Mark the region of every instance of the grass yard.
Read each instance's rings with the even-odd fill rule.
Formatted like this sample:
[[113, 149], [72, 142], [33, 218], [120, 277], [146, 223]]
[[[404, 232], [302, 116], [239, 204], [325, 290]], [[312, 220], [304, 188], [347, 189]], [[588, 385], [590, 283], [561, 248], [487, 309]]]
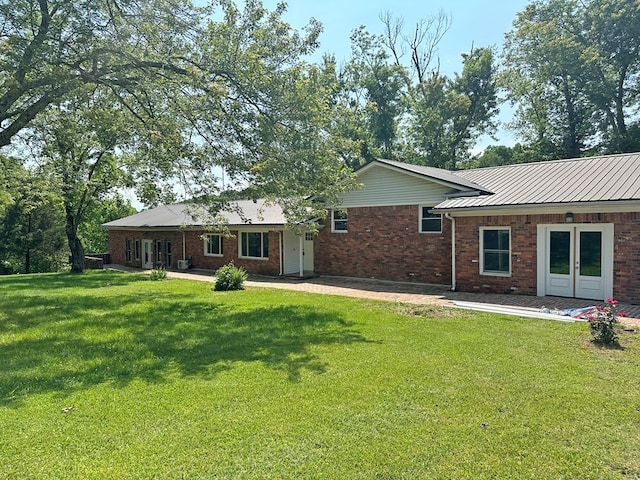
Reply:
[[592, 347], [586, 324], [526, 319], [432, 307], [419, 307], [271, 289], [250, 289], [238, 292], [212, 292], [210, 284], [182, 280], [150, 281], [145, 276], [110, 272], [92, 272], [79, 276], [65, 274], [0, 277], [0, 479], [507, 479], [640, 479], [640, 344], [637, 333], [623, 333], [621, 351]]

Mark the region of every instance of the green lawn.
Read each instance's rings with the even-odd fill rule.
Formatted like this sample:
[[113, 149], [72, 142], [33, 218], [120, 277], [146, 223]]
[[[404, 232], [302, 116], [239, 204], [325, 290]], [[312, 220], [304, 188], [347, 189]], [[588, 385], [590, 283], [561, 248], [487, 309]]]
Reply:
[[420, 307], [267, 289], [250, 289], [238, 292], [212, 292], [210, 284], [178, 280], [152, 282], [142, 276], [112, 272], [92, 272], [77, 277], [67, 274], [0, 277], [0, 479], [215, 479], [509, 479], [640, 479], [640, 343], [635, 333], [622, 334], [623, 350], [591, 347], [587, 325], [517, 318], [432, 307]]

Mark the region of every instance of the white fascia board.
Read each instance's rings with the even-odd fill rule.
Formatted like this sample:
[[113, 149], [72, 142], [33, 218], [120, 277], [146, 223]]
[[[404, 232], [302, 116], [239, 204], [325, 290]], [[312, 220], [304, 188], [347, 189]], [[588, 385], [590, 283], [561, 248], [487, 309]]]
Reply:
[[569, 212], [576, 213], [595, 213], [640, 212], [640, 202], [636, 201], [620, 201], [616, 202], [600, 202], [578, 203], [551, 204], [517, 205], [474, 207], [464, 207], [439, 209], [435, 208], [431, 210], [435, 213], [448, 213], [453, 217], [467, 217], [485, 215], [503, 215], [526, 214], [530, 215], [541, 214], [561, 214]]

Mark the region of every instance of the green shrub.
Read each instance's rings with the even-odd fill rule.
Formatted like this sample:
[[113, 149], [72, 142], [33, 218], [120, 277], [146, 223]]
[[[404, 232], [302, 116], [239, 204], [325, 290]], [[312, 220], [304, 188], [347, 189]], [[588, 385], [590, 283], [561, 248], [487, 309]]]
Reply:
[[240, 267], [236, 267], [231, 261], [230, 263], [218, 269], [214, 274], [215, 278], [214, 291], [220, 291], [239, 290], [243, 289], [243, 284], [247, 277], [246, 271]]
[[167, 273], [164, 267], [158, 267], [153, 269], [152, 269], [150, 273], [150, 280], [154, 281], [158, 281], [163, 280], [167, 277]]

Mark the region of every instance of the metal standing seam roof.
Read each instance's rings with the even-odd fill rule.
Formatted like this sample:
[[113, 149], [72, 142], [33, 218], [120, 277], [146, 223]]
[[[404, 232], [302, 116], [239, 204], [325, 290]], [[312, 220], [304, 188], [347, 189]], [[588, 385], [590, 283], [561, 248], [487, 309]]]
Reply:
[[534, 205], [612, 201], [640, 201], [640, 153], [630, 153], [604, 156], [510, 165], [469, 170], [456, 171], [455, 175], [483, 186], [494, 194], [471, 197], [451, 198], [440, 203], [434, 209], [442, 210], [468, 208], [525, 205]]
[[[203, 207], [195, 207], [195, 211], [203, 213], [195, 218], [191, 214], [194, 210], [194, 204], [180, 203], [161, 206], [103, 224], [102, 226], [108, 229], [127, 228], [178, 228], [186, 225], [193, 226], [202, 226], [213, 222], [204, 221], [208, 218]], [[233, 202], [238, 208], [237, 212], [235, 208], [230, 211], [220, 211], [217, 216], [224, 217], [228, 226], [245, 226], [250, 225], [263, 226], [286, 225], [286, 219], [280, 205], [266, 205], [264, 200], [253, 201], [248, 200]]]

